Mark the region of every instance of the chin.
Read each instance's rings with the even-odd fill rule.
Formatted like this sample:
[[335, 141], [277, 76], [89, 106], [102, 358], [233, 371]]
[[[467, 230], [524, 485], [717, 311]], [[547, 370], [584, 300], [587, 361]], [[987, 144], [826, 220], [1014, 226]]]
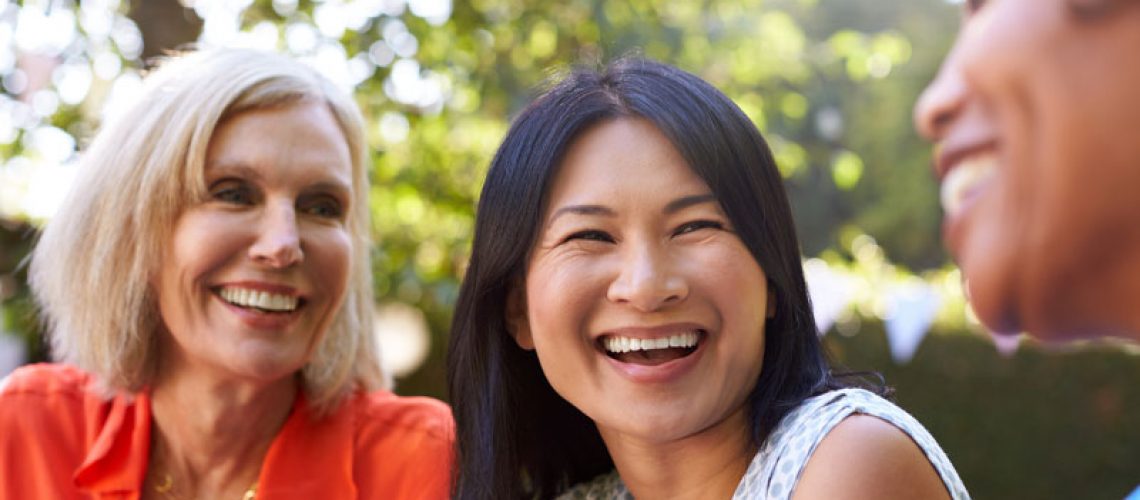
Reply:
[[1020, 319], [1016, 289], [1012, 277], [1005, 273], [1000, 263], [984, 260], [978, 263], [963, 261], [960, 265], [965, 281], [964, 286], [970, 306], [980, 322], [990, 331], [999, 334], [1017, 334], [1023, 330]]
[[247, 378], [267, 383], [272, 383], [296, 375], [303, 367], [305, 363], [299, 363], [293, 360], [284, 360], [274, 357], [257, 357], [250, 359], [239, 360], [240, 365], [233, 367], [235, 371]]
[[708, 426], [702, 426], [693, 421], [695, 415], [683, 409], [667, 411], [660, 409], [653, 409], [646, 411], [630, 411], [616, 417], [607, 419], [613, 425], [606, 425], [600, 420], [596, 420], [599, 427], [606, 427], [612, 432], [635, 437], [646, 442], [668, 443], [688, 437], [699, 432]]

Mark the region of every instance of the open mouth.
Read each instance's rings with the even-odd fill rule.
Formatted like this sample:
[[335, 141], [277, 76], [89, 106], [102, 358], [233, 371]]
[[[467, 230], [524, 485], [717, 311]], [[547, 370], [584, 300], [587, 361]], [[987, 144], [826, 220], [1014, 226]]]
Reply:
[[997, 170], [997, 156], [992, 151], [973, 155], [962, 160], [950, 170], [942, 180], [940, 188], [940, 199], [944, 212], [949, 216], [956, 216], [981, 192], [994, 177]]
[[236, 287], [221, 287], [214, 290], [214, 293], [226, 303], [244, 309], [264, 314], [289, 314], [299, 309], [305, 305], [305, 300], [300, 297], [269, 292]]
[[653, 366], [662, 364], [689, 356], [697, 350], [700, 342], [708, 333], [701, 330], [663, 337], [646, 339], [627, 337], [615, 335], [604, 335], [598, 339], [598, 346], [601, 351], [611, 358], [625, 363]]

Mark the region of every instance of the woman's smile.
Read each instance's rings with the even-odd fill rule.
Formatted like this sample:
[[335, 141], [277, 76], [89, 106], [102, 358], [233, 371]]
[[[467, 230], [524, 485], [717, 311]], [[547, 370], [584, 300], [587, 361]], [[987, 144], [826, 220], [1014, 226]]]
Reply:
[[[169, 335], [168, 352], [179, 358], [202, 361], [229, 374], [268, 379], [296, 371], [305, 365], [339, 309], [347, 288], [351, 245], [346, 219], [351, 199], [351, 159], [343, 138], [327, 106], [317, 103], [300, 104], [241, 113], [221, 123], [212, 139], [205, 168], [206, 188], [205, 198], [186, 210], [178, 219], [159, 280], [159, 303]], [[279, 137], [279, 141], [264, 142], [263, 137]]]
[[214, 288], [213, 291], [216, 298], [245, 325], [256, 330], [279, 331], [287, 328], [298, 320], [308, 302], [291, 287], [266, 283], [253, 283], [245, 282], [240, 285], [230, 284]]
[[631, 382], [649, 384], [658, 384], [671, 382], [687, 374], [699, 361], [703, 344], [708, 335], [706, 330], [690, 323], [677, 323], [654, 327], [630, 327], [608, 331], [597, 338], [596, 342], [600, 355], [605, 356], [610, 364], [618, 373]]
[[708, 186], [691, 169], [669, 141], [649, 122], [637, 119], [619, 119], [593, 127], [571, 145], [552, 186], [545, 220], [528, 267], [524, 300], [517, 296], [511, 309], [527, 311], [511, 319], [519, 345], [535, 350], [549, 383], [564, 398], [598, 423], [598, 427], [649, 440], [681, 438], [706, 431], [742, 408], [761, 370], [769, 293], [765, 274], [738, 236]]

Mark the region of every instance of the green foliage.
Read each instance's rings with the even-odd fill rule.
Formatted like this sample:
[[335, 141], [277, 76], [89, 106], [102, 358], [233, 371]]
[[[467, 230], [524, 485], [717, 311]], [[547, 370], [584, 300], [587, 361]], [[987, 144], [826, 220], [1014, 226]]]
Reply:
[[[944, 55], [957, 28], [957, 9], [943, 0], [569, 0], [558, 2], [523, 0], [454, 1], [447, 22], [428, 21], [405, 7], [361, 19], [342, 16], [335, 21], [360, 27], [323, 34], [314, 26], [333, 9], [368, 2], [280, 1], [256, 0], [237, 20], [246, 33], [268, 27], [279, 48], [312, 57], [322, 45], [367, 65], [354, 90], [366, 117], [372, 164], [373, 270], [378, 300], [406, 302], [424, 311], [433, 341], [424, 367], [399, 381], [399, 392], [444, 397], [443, 353], [452, 310], [468, 257], [475, 205], [486, 168], [512, 118], [542, 87], [574, 65], [595, 66], [628, 54], [640, 54], [673, 64], [710, 81], [737, 102], [768, 139], [788, 188], [804, 252], [857, 277], [862, 286], [840, 329], [865, 331], [856, 337], [828, 336], [828, 344], [849, 367], [880, 369], [899, 390], [899, 398], [942, 442], [977, 498], [1121, 497], [1136, 479], [1138, 427], [1126, 425], [1140, 408], [1140, 394], [1124, 381], [1138, 378], [1136, 357], [1110, 348], [1060, 356], [1029, 349], [1011, 360], [1001, 359], [971, 330], [955, 271], [949, 269], [939, 238], [938, 194], [929, 169], [930, 150], [911, 129], [911, 106]], [[877, 318], [882, 315], [881, 284], [919, 278], [959, 294], [939, 314], [939, 334], [930, 338], [909, 365], [896, 367], [888, 358]], [[0, 228], [20, 227], [0, 234], [1, 327], [27, 337], [34, 360], [45, 357], [20, 263], [35, 232], [23, 223], [34, 217], [4, 209], [12, 201], [0, 199]], [[69, 133], [82, 147], [95, 129], [114, 78], [96, 75], [84, 102], [60, 105], [53, 114], [19, 123], [10, 140], [0, 140], [0, 179], [17, 164], [38, 161], [46, 155], [31, 145], [32, 130], [47, 123]], [[144, 64], [117, 39], [98, 39], [81, 25], [82, 38], [58, 56], [59, 61], [90, 65], [107, 53], [130, 75]], [[0, 113], [28, 114], [27, 96], [3, 90]], [[164, 27], [138, 9], [131, 14], [145, 38]], [[316, 47], [298, 48], [289, 38], [292, 29], [314, 33]], [[438, 95], [402, 94], [397, 79], [416, 78], [411, 90], [438, 89]], [[131, 24], [124, 11], [112, 16], [119, 25]]]

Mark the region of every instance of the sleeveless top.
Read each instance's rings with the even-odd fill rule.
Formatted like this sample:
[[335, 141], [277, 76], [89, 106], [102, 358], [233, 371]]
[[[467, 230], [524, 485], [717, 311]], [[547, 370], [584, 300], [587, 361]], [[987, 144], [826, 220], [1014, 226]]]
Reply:
[[[769, 499], [774, 500], [789, 499], [802, 472], [815, 449], [832, 428], [849, 415], [858, 414], [874, 416], [892, 424], [910, 436], [921, 449], [939, 475], [952, 499], [970, 499], [969, 494], [947, 456], [926, 429], [905, 411], [884, 399], [864, 389], [849, 388], [833, 391], [806, 399], [797, 407], [784, 416], [750, 463], [733, 496], [733, 500]], [[613, 471], [576, 486], [559, 496], [558, 500], [633, 500], [632, 496], [617, 473]]]

